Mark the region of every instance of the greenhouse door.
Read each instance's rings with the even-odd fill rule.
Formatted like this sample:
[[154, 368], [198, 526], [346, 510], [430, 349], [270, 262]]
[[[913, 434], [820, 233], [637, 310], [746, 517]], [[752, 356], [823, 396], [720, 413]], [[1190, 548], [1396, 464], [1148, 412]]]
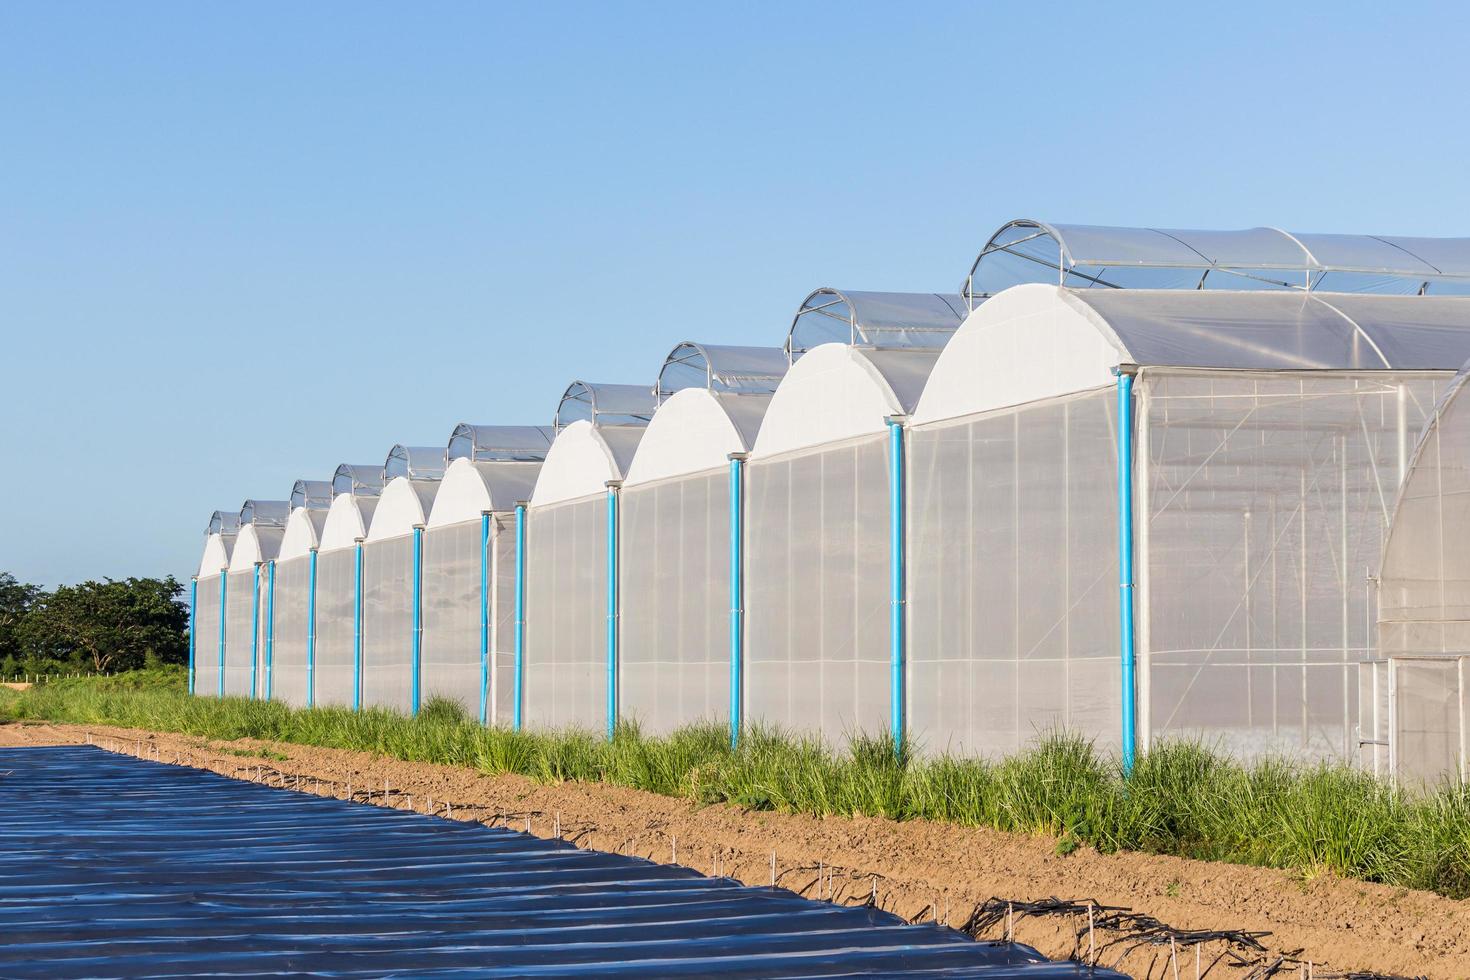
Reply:
[[1380, 776], [1391, 776], [1395, 782], [1408, 788], [1430, 786], [1446, 779], [1464, 779], [1467, 774], [1467, 725], [1466, 682], [1468, 656], [1449, 655], [1433, 657], [1397, 657], [1367, 662], [1360, 666], [1360, 740], [1364, 763]]

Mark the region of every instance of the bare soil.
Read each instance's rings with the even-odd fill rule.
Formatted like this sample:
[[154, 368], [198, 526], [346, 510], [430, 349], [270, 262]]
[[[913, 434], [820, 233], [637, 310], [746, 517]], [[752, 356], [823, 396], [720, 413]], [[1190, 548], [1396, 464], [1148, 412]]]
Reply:
[[[679, 864], [758, 885], [778, 884], [811, 897], [853, 904], [872, 900], [913, 921], [937, 919], [962, 927], [977, 907], [993, 897], [1016, 904], [1054, 897], [1096, 904], [1095, 922], [1113, 922], [1102, 907], [1121, 907], [1154, 918], [1176, 932], [1140, 930], [1136, 920], [1090, 931], [1086, 914], [1034, 916], [1002, 913], [977, 933], [982, 939], [1012, 937], [1054, 958], [1089, 957], [1138, 977], [1192, 978], [1199, 971], [1211, 978], [1356, 974], [1470, 978], [1470, 904], [1423, 892], [1320, 876], [1307, 879], [1282, 871], [1133, 853], [1105, 855], [1084, 847], [1061, 857], [1053, 840], [929, 822], [745, 812], [730, 805], [706, 806], [612, 785], [572, 783], [545, 785], [515, 775], [489, 776], [465, 769], [395, 760], [369, 753], [247, 740], [227, 742], [117, 728], [18, 723], [0, 726], [0, 746], [95, 743], [114, 750], [306, 791], [426, 812], [561, 837], [586, 847]], [[1261, 932], [1260, 949], [1218, 938], [1192, 945], [1178, 930]]]

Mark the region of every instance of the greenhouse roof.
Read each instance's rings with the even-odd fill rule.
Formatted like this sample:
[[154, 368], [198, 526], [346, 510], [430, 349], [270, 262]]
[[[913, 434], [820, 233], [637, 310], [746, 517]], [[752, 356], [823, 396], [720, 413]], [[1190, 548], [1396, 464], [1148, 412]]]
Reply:
[[230, 511], [216, 510], [212, 514], [208, 527], [207, 534], [213, 534], [232, 535], [238, 533], [240, 524], [238, 511]]
[[481, 425], [461, 423], [455, 426], [448, 442], [446, 455], [450, 461], [463, 457], [478, 462], [501, 461], [544, 461], [555, 432], [548, 427], [530, 426]]
[[959, 295], [930, 293], [902, 293], [844, 290], [826, 287], [815, 291], [802, 302], [789, 329], [784, 349], [792, 360], [824, 343], [838, 343], [875, 348], [940, 349], [962, 321], [967, 307]]
[[354, 496], [377, 496], [383, 488], [385, 481], [382, 466], [372, 464], [344, 464], [337, 466], [332, 482], [332, 494], [334, 498], [344, 494], [350, 494]]
[[291, 508], [289, 501], [277, 501], [249, 499], [245, 501], [239, 513], [239, 521], [241, 526], [254, 525], [272, 527], [284, 527]]
[[1008, 222], [991, 237], [975, 261], [962, 289], [968, 306], [1019, 282], [1044, 282], [1081, 288], [1166, 288], [1216, 290], [1296, 289], [1401, 294], [1470, 292], [1470, 239], [1294, 233], [1267, 227], [1225, 231], [1113, 227], [1052, 223], [1029, 218]]
[[324, 510], [329, 506], [332, 495], [332, 481], [312, 480], [299, 479], [294, 483], [290, 498], [290, 505], [293, 510], [301, 507]]
[[447, 464], [446, 451], [443, 447], [410, 447], [399, 444], [391, 448], [382, 469], [384, 484], [402, 476], [415, 481], [436, 481], [442, 479]]
[[596, 383], [573, 381], [564, 392], [554, 418], [554, 427], [558, 432], [574, 421], [585, 420], [598, 424], [647, 424], [657, 406], [653, 389], [640, 385]]
[[660, 372], [656, 389], [657, 398], [661, 402], [676, 392], [688, 388], [704, 388], [712, 392], [749, 393], [772, 393], [789, 367], [789, 361], [785, 351], [779, 348], [715, 345], [685, 342], [675, 347], [666, 358]]

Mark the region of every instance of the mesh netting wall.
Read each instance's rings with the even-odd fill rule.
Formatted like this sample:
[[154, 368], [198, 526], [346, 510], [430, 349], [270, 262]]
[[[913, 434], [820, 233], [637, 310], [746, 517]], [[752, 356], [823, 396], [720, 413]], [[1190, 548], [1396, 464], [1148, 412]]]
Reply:
[[413, 536], [408, 535], [367, 543], [363, 546], [362, 705], [389, 708], [406, 713], [411, 711], [413, 622]]
[[1369, 576], [1375, 573], [1409, 433], [1418, 432], [1443, 380], [1378, 372], [1354, 376], [1146, 372], [1139, 384], [1146, 435], [1139, 440], [1147, 455], [1141, 477], [1142, 553], [1147, 590], [1139, 599], [1149, 727], [1154, 736], [1197, 735], [1244, 756], [1276, 751], [1310, 759], [1357, 755], [1358, 664], [1368, 657], [1371, 638]]
[[728, 477], [722, 470], [623, 490], [621, 505], [620, 594], [620, 713], [639, 722], [645, 732], [657, 734], [699, 721], [728, 720], [729, 710], [729, 516]]
[[1470, 495], [1470, 398], [1457, 386], [1426, 431], [1417, 456], [1403, 486], [1384, 555], [1379, 594], [1379, 651], [1384, 656], [1407, 654], [1461, 654], [1470, 652]]
[[255, 625], [253, 608], [256, 571], [252, 569], [247, 571], [228, 572], [226, 578], [226, 610], [225, 675], [224, 692], [226, 696], [250, 696], [252, 689], [252, 666], [256, 653], [252, 635]]
[[476, 521], [431, 528], [424, 532], [422, 585], [423, 633], [421, 668], [421, 693], [424, 702], [436, 697], [452, 699], [473, 717], [478, 717], [480, 706], [480, 687], [482, 522]]
[[1394, 777], [1402, 784], [1408, 786], [1428, 786], [1444, 781], [1462, 780], [1466, 774], [1468, 716], [1464, 693], [1465, 657], [1440, 657], [1421, 659], [1394, 659], [1391, 663], [1394, 709], [1392, 713]]
[[493, 698], [492, 724], [511, 725], [514, 715], [514, 691], [515, 563], [516, 539], [513, 516], [494, 515], [492, 519], [490, 602], [491, 606], [491, 650]]
[[909, 434], [908, 724], [916, 745], [926, 752], [990, 756], [1012, 752], [1042, 731], [1063, 728], [1093, 737], [1104, 748], [1118, 745], [1120, 707], [1115, 395], [1110, 389], [915, 429]]
[[854, 732], [887, 733], [890, 723], [889, 659], [890, 571], [887, 436], [882, 435], [810, 452], [751, 462], [747, 469], [747, 641], [745, 663], [745, 716], [753, 723], [766, 723], [819, 734], [839, 746]]
[[275, 618], [271, 657], [271, 697], [293, 706], [304, 706], [307, 701], [307, 640], [310, 581], [310, 555], [275, 562], [274, 614]]
[[355, 595], [355, 573], [356, 551], [351, 547], [319, 552], [318, 566], [314, 684], [314, 705], [352, 706], [354, 693]]
[[607, 501], [600, 496], [530, 510], [527, 516], [527, 573], [523, 720], [528, 727], [579, 727], [601, 731], [606, 723]]
[[219, 633], [221, 609], [220, 594], [220, 575], [198, 577], [195, 589], [194, 633], [195, 691], [198, 695], [213, 696], [218, 693], [219, 664]]

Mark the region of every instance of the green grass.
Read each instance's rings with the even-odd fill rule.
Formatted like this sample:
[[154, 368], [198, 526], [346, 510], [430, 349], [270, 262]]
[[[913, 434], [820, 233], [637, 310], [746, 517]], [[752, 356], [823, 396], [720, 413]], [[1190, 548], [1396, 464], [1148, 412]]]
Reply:
[[399, 759], [463, 766], [491, 774], [517, 773], [542, 781], [600, 781], [708, 803], [728, 802], [750, 810], [934, 820], [1056, 838], [1058, 854], [1086, 844], [1104, 851], [1131, 850], [1288, 869], [1309, 877], [1323, 873], [1470, 898], [1470, 788], [1456, 784], [1427, 795], [1408, 795], [1344, 765], [1297, 766], [1277, 759], [1245, 766], [1194, 742], [1165, 743], [1140, 759], [1128, 779], [1085, 739], [1064, 733], [1046, 734], [1033, 748], [999, 762], [960, 758], [899, 759], [887, 738], [854, 738], [842, 752], [814, 740], [761, 729], [748, 732], [733, 751], [723, 725], [692, 726], [660, 739], [641, 735], [635, 725], [624, 725], [610, 742], [597, 732], [531, 733], [482, 728], [450, 701], [431, 701], [415, 720], [383, 710], [289, 709], [282, 704], [187, 696], [182, 671], [167, 669], [106, 677], [55, 681], [23, 692], [0, 691], [0, 720], [38, 720], [147, 728], [223, 740], [249, 738], [376, 752]]

